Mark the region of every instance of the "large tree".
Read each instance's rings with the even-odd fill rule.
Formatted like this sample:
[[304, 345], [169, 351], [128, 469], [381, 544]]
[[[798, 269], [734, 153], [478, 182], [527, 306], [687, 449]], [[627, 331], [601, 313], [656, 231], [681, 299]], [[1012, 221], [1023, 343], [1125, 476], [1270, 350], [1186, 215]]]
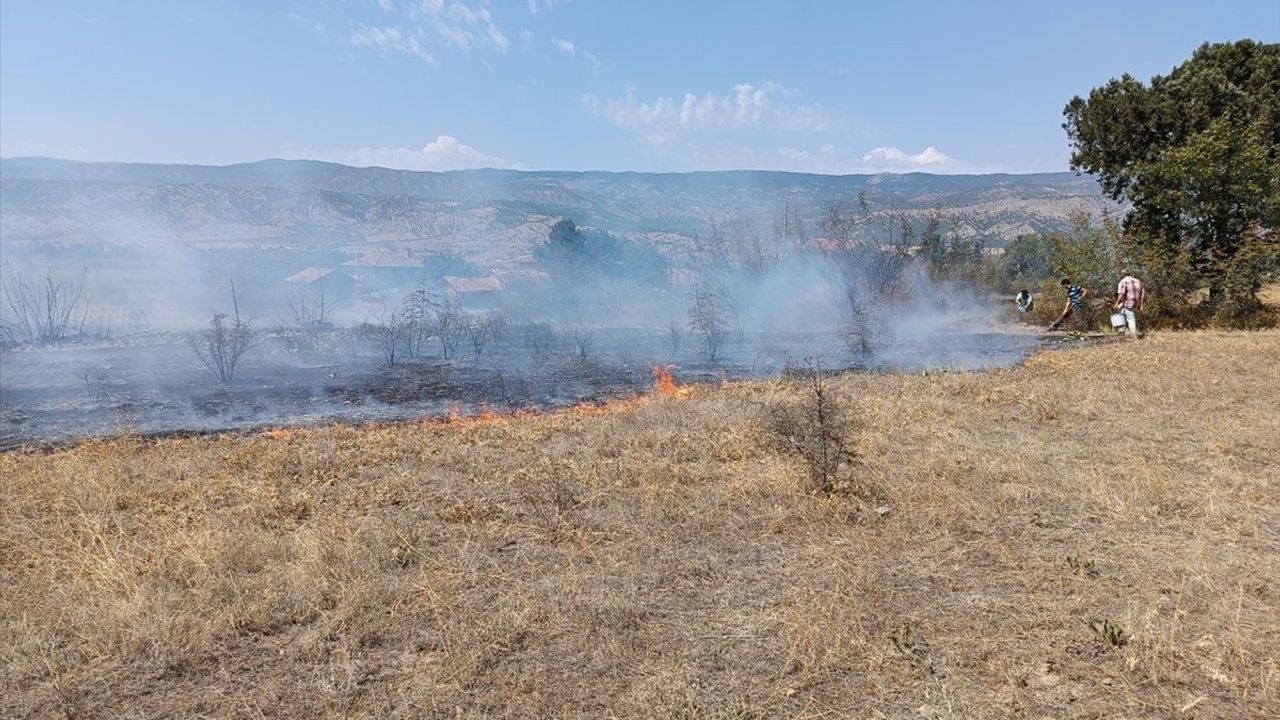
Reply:
[[[1275, 230], [1280, 224], [1280, 45], [1243, 40], [1235, 43], [1206, 44], [1166, 76], [1155, 76], [1147, 85], [1126, 74], [1092, 90], [1087, 99], [1076, 96], [1066, 105], [1064, 126], [1072, 146], [1071, 168], [1097, 176], [1105, 192], [1116, 201], [1129, 201], [1131, 208], [1124, 222], [1127, 238], [1141, 254], [1150, 257], [1186, 256], [1199, 281], [1209, 287], [1212, 300], [1243, 292], [1252, 301], [1267, 262], [1257, 262], [1258, 253], [1275, 256]], [[1243, 272], [1257, 276], [1244, 283], [1231, 281]]]

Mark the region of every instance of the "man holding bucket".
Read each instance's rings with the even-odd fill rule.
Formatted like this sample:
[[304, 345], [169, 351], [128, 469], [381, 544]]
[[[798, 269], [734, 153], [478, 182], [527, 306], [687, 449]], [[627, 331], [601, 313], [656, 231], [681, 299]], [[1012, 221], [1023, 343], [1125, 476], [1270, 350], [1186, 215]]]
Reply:
[[1117, 328], [1127, 326], [1128, 334], [1134, 338], [1138, 337], [1136, 314], [1141, 308], [1144, 295], [1144, 290], [1142, 282], [1125, 270], [1122, 278], [1117, 285], [1117, 294], [1114, 305], [1113, 326]]

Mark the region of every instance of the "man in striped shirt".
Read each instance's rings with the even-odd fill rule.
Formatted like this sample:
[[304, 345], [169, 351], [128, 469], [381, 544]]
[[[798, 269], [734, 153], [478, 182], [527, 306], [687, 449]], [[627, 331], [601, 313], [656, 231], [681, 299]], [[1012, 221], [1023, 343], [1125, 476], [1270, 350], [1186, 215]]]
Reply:
[[1051, 331], [1057, 330], [1068, 317], [1074, 316], [1077, 328], [1082, 331], [1087, 330], [1087, 322], [1084, 303], [1084, 299], [1088, 296], [1088, 290], [1079, 285], [1074, 283], [1068, 278], [1064, 278], [1059, 282], [1066, 290], [1067, 302], [1061, 315], [1047, 329]]

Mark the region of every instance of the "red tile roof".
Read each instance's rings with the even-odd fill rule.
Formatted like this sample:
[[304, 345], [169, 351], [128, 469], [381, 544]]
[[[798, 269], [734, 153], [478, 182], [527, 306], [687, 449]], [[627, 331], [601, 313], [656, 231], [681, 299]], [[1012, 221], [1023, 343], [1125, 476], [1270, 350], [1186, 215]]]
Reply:
[[304, 269], [285, 279], [285, 282], [298, 283], [310, 283], [320, 279], [333, 272], [334, 270], [312, 266]]
[[420, 268], [424, 266], [421, 260], [400, 254], [380, 251], [366, 254], [357, 259], [342, 263], [343, 266], [354, 267], [406, 268]]
[[453, 276], [444, 276], [443, 280], [450, 289], [456, 293], [487, 292], [499, 292], [503, 290], [503, 283], [496, 275], [492, 274], [479, 278], [468, 278]]

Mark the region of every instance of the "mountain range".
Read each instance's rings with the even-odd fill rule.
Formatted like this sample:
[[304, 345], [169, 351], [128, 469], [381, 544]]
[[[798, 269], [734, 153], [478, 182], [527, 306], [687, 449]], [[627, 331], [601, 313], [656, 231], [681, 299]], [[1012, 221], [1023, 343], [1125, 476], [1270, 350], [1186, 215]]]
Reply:
[[0, 159], [0, 235], [7, 247], [35, 251], [72, 247], [233, 246], [282, 248], [454, 252], [482, 265], [500, 266], [528, 260], [532, 246], [562, 217], [648, 242], [677, 258], [714, 226], [725, 232], [767, 232], [784, 212], [806, 224], [812, 234], [826, 206], [864, 193], [874, 207], [921, 219], [937, 208], [949, 233], [999, 246], [1023, 234], [1064, 229], [1078, 212], [1096, 216], [1112, 208], [1092, 179], [1070, 173], [965, 175], [891, 174], [830, 176], [767, 171], [732, 171], [677, 174], [490, 170], [427, 172], [355, 167], [309, 160], [270, 160], [226, 166], [80, 162], [42, 158]]

